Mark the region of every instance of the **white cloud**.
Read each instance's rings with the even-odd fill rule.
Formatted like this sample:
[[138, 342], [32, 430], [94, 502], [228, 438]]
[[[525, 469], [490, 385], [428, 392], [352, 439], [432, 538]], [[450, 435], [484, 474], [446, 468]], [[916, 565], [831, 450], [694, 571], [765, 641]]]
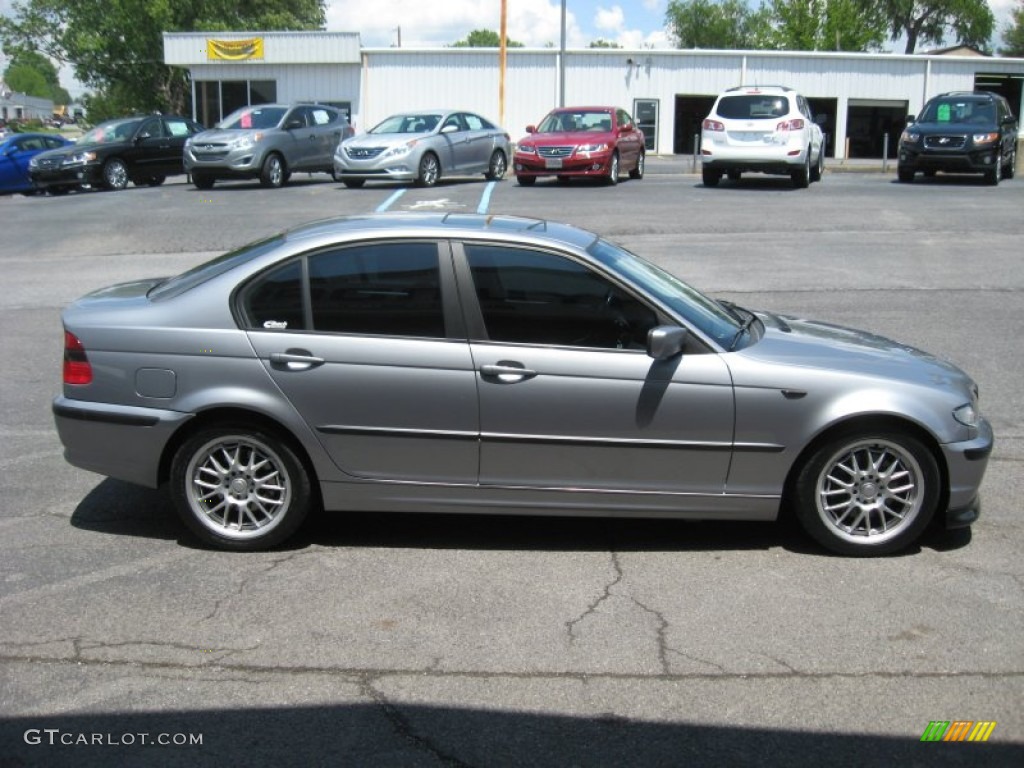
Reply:
[[617, 33], [622, 31], [625, 21], [624, 13], [621, 7], [616, 5], [609, 9], [599, 6], [594, 21], [595, 26], [600, 30], [609, 31]]

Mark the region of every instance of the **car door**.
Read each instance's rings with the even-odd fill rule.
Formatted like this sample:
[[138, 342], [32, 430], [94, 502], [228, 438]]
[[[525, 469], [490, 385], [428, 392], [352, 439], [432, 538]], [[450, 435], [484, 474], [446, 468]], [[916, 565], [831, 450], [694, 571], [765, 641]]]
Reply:
[[442, 162], [445, 171], [463, 173], [472, 160], [472, 153], [470, 132], [466, 128], [460, 114], [453, 113], [444, 120], [441, 127], [441, 136], [445, 139], [448, 156], [447, 163], [443, 157]]
[[461, 319], [454, 302], [450, 249], [432, 240], [358, 244], [337, 247], [294, 260], [261, 277], [240, 292], [239, 301], [252, 344], [267, 371], [317, 437], [338, 468], [355, 478], [443, 483], [476, 483], [478, 471], [478, 420], [476, 379], [465, 334], [458, 340]]
[[466, 162], [462, 169], [466, 172], [483, 172], [488, 170], [491, 152], [493, 148], [495, 129], [479, 116], [472, 113], [462, 113], [461, 117], [466, 127]]
[[306, 170], [314, 161], [316, 154], [316, 134], [312, 124], [311, 110], [305, 106], [297, 106], [290, 110], [282, 124], [284, 130], [278, 145], [284, 154], [287, 167], [290, 171], [297, 171]]
[[310, 108], [311, 125], [315, 135], [314, 145], [315, 149], [310, 153], [309, 166], [314, 169], [328, 172], [333, 170], [333, 160], [334, 152], [343, 137], [344, 122], [340, 113], [318, 106]]
[[472, 286], [464, 300], [480, 399], [480, 485], [553, 489], [722, 494], [732, 451], [734, 408], [730, 374], [718, 354], [689, 353], [660, 362], [645, 354], [646, 333], [660, 322], [658, 312], [604, 276], [562, 254], [512, 246], [467, 243], [455, 252], [460, 285]]
[[157, 116], [141, 122], [131, 140], [130, 145], [126, 151], [126, 158], [129, 168], [129, 172], [133, 179], [162, 176], [168, 173], [166, 169], [169, 164], [172, 153], [170, 138], [166, 135], [163, 120]]
[[163, 121], [163, 133], [166, 139], [164, 153], [162, 159], [161, 170], [164, 175], [175, 175], [184, 173], [183, 159], [184, 145], [186, 140], [196, 132], [192, 123], [184, 118], [176, 117], [164, 117]]
[[642, 141], [641, 134], [628, 113], [621, 109], [616, 109], [618, 143], [620, 154], [621, 168], [632, 168], [636, 166], [642, 147]]
[[14, 191], [31, 188], [32, 184], [27, 171], [29, 159], [44, 148], [42, 137], [18, 137], [9, 141], [0, 156], [0, 190], [7, 190]]

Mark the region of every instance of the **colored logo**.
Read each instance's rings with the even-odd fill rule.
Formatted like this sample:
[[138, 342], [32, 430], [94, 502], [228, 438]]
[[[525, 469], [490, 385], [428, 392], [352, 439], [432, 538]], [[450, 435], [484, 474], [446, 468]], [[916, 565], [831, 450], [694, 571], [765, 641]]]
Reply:
[[979, 742], [988, 741], [997, 724], [995, 721], [930, 721], [919, 741], [926, 742], [946, 741], [951, 742], [962, 742], [966, 741]]

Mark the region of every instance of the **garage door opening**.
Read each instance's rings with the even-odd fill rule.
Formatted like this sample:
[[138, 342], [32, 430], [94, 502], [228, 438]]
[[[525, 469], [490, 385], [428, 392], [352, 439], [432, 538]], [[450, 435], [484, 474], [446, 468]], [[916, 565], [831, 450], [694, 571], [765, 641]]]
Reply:
[[856, 100], [850, 99], [848, 106], [848, 113], [846, 131], [847, 151], [845, 157], [880, 159], [886, 155], [890, 158], [894, 158], [899, 137], [905, 127], [908, 105], [907, 101]]

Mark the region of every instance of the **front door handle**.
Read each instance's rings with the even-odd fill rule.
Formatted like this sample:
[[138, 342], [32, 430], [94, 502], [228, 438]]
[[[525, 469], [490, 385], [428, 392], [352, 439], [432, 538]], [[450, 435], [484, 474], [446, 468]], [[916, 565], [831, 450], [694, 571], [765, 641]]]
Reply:
[[315, 356], [309, 351], [302, 349], [290, 349], [283, 353], [272, 353], [269, 358], [272, 365], [276, 368], [294, 371], [301, 371], [306, 370], [323, 365], [326, 359]]
[[500, 383], [517, 383], [537, 376], [537, 372], [526, 368], [519, 363], [508, 361], [500, 361], [496, 364], [488, 365], [483, 365], [480, 370], [482, 375], [485, 377], [497, 379]]

